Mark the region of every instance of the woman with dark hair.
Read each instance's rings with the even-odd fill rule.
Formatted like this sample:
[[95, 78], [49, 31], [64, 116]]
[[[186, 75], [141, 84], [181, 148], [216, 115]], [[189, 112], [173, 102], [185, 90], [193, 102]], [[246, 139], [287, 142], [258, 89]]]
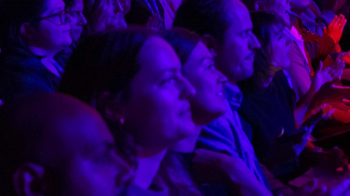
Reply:
[[328, 113], [322, 114], [322, 110], [315, 115], [308, 119], [308, 113], [312, 108], [310, 107], [312, 98], [316, 92], [317, 80], [324, 80], [324, 77], [321, 73], [322, 67], [315, 75], [315, 80], [314, 87], [310, 88], [310, 92], [297, 104], [295, 100], [295, 96], [288, 73], [285, 69], [289, 67], [290, 61], [288, 55], [289, 47], [292, 37], [283, 20], [279, 15], [273, 12], [252, 12], [253, 32], [256, 36], [261, 44], [261, 49], [257, 50], [254, 61], [254, 73], [252, 77], [238, 84], [243, 93], [243, 100], [240, 111], [241, 116], [253, 127], [253, 138], [252, 142], [257, 156], [260, 162], [264, 164], [276, 177], [288, 179], [300, 175], [299, 160], [299, 156], [306, 146], [313, 127], [315, 123], [329, 115]]
[[174, 29], [163, 32], [163, 36], [173, 47], [180, 58], [182, 65], [182, 73], [190, 82], [194, 87], [196, 91], [195, 96], [190, 99], [192, 115], [192, 118], [196, 126], [196, 132], [172, 146], [168, 152], [161, 166], [160, 172], [168, 187], [170, 195], [228, 195], [226, 187], [231, 194], [254, 195], [270, 195], [269, 190], [264, 187], [261, 183], [257, 181], [254, 175], [242, 161], [233, 159], [229, 156], [225, 154], [202, 149], [194, 150], [198, 138], [203, 126], [225, 114], [227, 108], [225, 98], [223, 94], [224, 83], [228, 80], [225, 76], [215, 68], [214, 64], [213, 55], [204, 43], [210, 43], [198, 35], [181, 28], [174, 28]]
[[[189, 99], [194, 93], [194, 89], [182, 75], [180, 62], [170, 45], [161, 38], [154, 32], [143, 29], [123, 29], [103, 35], [94, 36], [86, 39], [77, 48], [69, 60], [59, 90], [64, 93], [71, 95], [87, 103], [97, 109], [108, 123], [117, 141], [125, 143], [127, 139], [124, 135], [128, 134], [132, 136], [138, 148], [136, 155], [137, 167], [133, 184], [129, 190], [131, 195], [145, 195], [152, 191], [167, 192], [163, 189], [156, 186], [160, 183], [153, 183], [160, 164], [169, 147], [192, 134], [195, 129], [191, 114]], [[125, 154], [129, 154], [124, 145], [118, 148]]]
[[61, 0], [5, 0], [1, 2], [1, 39], [2, 39], [1, 66], [0, 98], [5, 102], [23, 94], [41, 91], [53, 92], [57, 86], [64, 68], [64, 60], [54, 58], [56, 54], [72, 43], [70, 35], [70, 21], [71, 17], [65, 12], [65, 3]]

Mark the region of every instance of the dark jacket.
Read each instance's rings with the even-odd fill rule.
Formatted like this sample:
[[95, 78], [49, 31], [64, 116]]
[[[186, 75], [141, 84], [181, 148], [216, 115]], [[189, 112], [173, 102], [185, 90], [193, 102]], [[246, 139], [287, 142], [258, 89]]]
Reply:
[[[51, 92], [55, 91], [59, 83], [60, 78], [55, 75], [48, 70], [41, 62], [40, 57], [37, 56], [24, 47], [17, 47], [16, 49], [6, 50], [2, 51], [0, 58], [0, 98], [4, 103], [17, 97], [23, 95], [36, 92]], [[67, 59], [58, 57], [56, 60], [63, 68]]]
[[261, 89], [255, 89], [247, 88], [239, 84], [243, 94], [243, 99], [239, 113], [253, 129], [252, 143], [256, 154], [260, 163], [264, 164], [276, 177], [286, 175], [294, 170], [294, 168], [298, 166], [298, 157], [294, 150], [293, 146], [299, 142], [299, 132], [296, 128], [294, 117], [295, 101], [294, 96], [294, 92], [290, 87], [287, 78], [281, 70], [275, 76], [269, 86], [269, 87]]

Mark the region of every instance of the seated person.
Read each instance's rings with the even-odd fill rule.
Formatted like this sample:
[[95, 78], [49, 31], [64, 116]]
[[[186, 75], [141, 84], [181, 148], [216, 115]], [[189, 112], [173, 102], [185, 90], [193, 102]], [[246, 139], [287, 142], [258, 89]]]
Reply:
[[85, 38], [91, 35], [97, 34], [97, 33], [101, 32], [120, 28], [124, 28], [127, 26], [125, 21], [123, 12], [126, 7], [121, 4], [119, 0], [84, 0], [83, 3], [84, 4], [83, 15], [86, 17], [87, 23], [82, 34], [82, 38]]
[[72, 49], [74, 49], [78, 43], [84, 27], [87, 23], [87, 21], [83, 13], [84, 4], [83, 6], [83, 0], [64, 0], [66, 5], [66, 7], [68, 10], [68, 15], [69, 13], [72, 18], [71, 19], [70, 26], [71, 24], [71, 31], [72, 45]]
[[92, 108], [71, 97], [60, 94], [39, 93], [35, 95], [26, 96], [15, 101], [4, 105], [0, 107], [0, 124], [1, 128], [0, 147], [1, 158], [0, 169], [0, 194], [8, 196], [28, 196], [37, 195], [50, 196], [54, 195], [81, 196], [114, 196], [120, 194], [130, 179], [130, 166], [118, 155], [113, 138], [101, 116]]
[[[190, 100], [191, 104], [192, 118], [196, 125], [196, 133], [172, 146], [166, 157], [162, 164], [160, 171], [163, 175], [168, 186], [170, 195], [234, 195], [239, 192], [246, 195], [270, 195], [269, 191], [257, 181], [255, 177], [244, 164], [242, 160], [236, 160], [225, 154], [202, 149], [194, 151], [195, 145], [199, 135], [204, 125], [225, 114], [226, 110], [226, 101], [223, 93], [224, 87], [224, 83], [227, 82], [227, 78], [215, 68], [213, 56], [205, 45], [206, 40], [193, 33], [181, 28], [174, 28], [163, 33], [163, 37], [172, 45], [179, 56], [182, 63], [182, 74], [189, 80], [196, 90], [195, 96]], [[238, 188], [234, 185], [238, 183], [242, 185]], [[209, 166], [205, 163], [210, 162]]]
[[[214, 58], [217, 69], [222, 71], [227, 77], [229, 82], [225, 85], [224, 94], [228, 101], [226, 114], [214, 121], [204, 127], [197, 143], [197, 148], [204, 148], [228, 154], [235, 160], [241, 161], [245, 164], [238, 166], [244, 171], [249, 170], [258, 182], [267, 189], [271, 189], [255, 155], [254, 149], [251, 143], [252, 131], [248, 124], [239, 116], [238, 111], [242, 98], [240, 91], [235, 84], [239, 81], [250, 77], [253, 72], [253, 59], [254, 51], [258, 49], [260, 45], [255, 36], [251, 33], [252, 26], [248, 10], [244, 6], [240, 1], [220, 1], [200, 0], [184, 1], [178, 10], [175, 20], [174, 26], [180, 26], [188, 29], [193, 30], [202, 35], [210, 35], [214, 42], [211, 42], [211, 47], [216, 48]], [[291, 194], [293, 191], [287, 187], [283, 193]], [[239, 186], [240, 180], [235, 181]], [[277, 194], [276, 189], [271, 190]], [[278, 191], [282, 190], [280, 186]], [[227, 15], [232, 17], [226, 17]]]
[[108, 123], [113, 134], [127, 142], [127, 138], [121, 135], [127, 134], [132, 136], [138, 149], [135, 153], [130, 152], [127, 147], [119, 147], [124, 154], [129, 157], [136, 156], [137, 166], [133, 183], [129, 190], [129, 195], [162, 194], [168, 193], [164, 183], [156, 177], [159, 166], [165, 156], [167, 149], [195, 132], [195, 126], [192, 120], [189, 100], [196, 91], [181, 73], [181, 64], [179, 59], [171, 46], [153, 31], [139, 28], [130, 28], [91, 37], [83, 41], [77, 48], [69, 60], [65, 74], [60, 85], [60, 91], [73, 96], [89, 104], [98, 110]]
[[[290, 62], [288, 57], [289, 47], [292, 37], [285, 26], [281, 17], [277, 14], [264, 12], [252, 12], [251, 16], [254, 28], [252, 32], [256, 35], [262, 46], [256, 53], [254, 63], [254, 73], [252, 77], [239, 83], [239, 86], [243, 93], [243, 101], [239, 113], [253, 127], [253, 145], [258, 158], [265, 165], [274, 173], [276, 177], [289, 176], [295, 171], [300, 155], [308, 141], [308, 137], [311, 133], [313, 126], [318, 120], [318, 117], [310, 121], [303, 121], [304, 118], [298, 119], [298, 115], [304, 117], [309, 108], [311, 99], [305, 99], [303, 103], [297, 106], [296, 105], [294, 94], [291, 83], [288, 77], [288, 72], [282, 70], [288, 68]], [[319, 74], [322, 70], [318, 70], [315, 75], [315, 81], [323, 80], [323, 75]], [[315, 93], [314, 87], [308, 93], [311, 98]], [[321, 112], [319, 119], [323, 117]], [[324, 115], [329, 117], [329, 114]]]
[[71, 16], [65, 12], [65, 3], [61, 0], [24, 0], [19, 3], [17, 1], [3, 0], [1, 3], [2, 11], [1, 15], [2, 49], [0, 62], [1, 66], [0, 75], [1, 80], [0, 83], [0, 99], [5, 102], [24, 94], [43, 91], [48, 92], [53, 92], [57, 87], [64, 69], [65, 64], [64, 59], [54, 58], [56, 54], [72, 43], [70, 32], [71, 28], [70, 26]]

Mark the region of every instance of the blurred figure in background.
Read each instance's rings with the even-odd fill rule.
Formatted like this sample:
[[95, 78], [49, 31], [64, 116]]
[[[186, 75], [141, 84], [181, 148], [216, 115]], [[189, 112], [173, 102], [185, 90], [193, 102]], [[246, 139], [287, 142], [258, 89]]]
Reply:
[[83, 14], [86, 18], [87, 22], [83, 34], [83, 38], [84, 38], [90, 35], [96, 34], [103, 31], [111, 30], [121, 28], [126, 28], [126, 23], [124, 17], [124, 10], [127, 4], [123, 3], [123, 6], [119, 0], [83, 0], [84, 6]]

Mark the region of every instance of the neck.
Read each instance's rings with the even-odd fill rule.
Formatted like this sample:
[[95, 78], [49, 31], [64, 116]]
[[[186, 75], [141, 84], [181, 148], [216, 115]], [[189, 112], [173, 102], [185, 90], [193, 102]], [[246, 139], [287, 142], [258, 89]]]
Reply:
[[273, 79], [273, 78], [277, 72], [281, 70], [282, 69], [275, 68], [274, 66], [270, 65], [270, 68], [268, 77], [263, 81], [262, 82], [264, 88], [265, 86], [265, 88], [269, 86]]
[[192, 136], [184, 139], [178, 142], [173, 146], [172, 145], [171, 150], [178, 152], [185, 153], [192, 153], [194, 151], [196, 143], [202, 129], [203, 125], [196, 125], [196, 134], [195, 134]]
[[138, 156], [137, 159], [138, 166], [135, 172], [135, 176], [133, 182], [136, 185], [143, 189], [148, 190], [152, 184], [153, 180], [157, 173], [161, 163], [168, 149], [164, 149], [158, 153], [151, 156], [146, 157], [142, 156]]
[[61, 50], [48, 50], [40, 48], [36, 46], [33, 46], [29, 45], [28, 47], [30, 51], [34, 53], [35, 55], [42, 56], [45, 58], [51, 59], [55, 57], [54, 56]]

